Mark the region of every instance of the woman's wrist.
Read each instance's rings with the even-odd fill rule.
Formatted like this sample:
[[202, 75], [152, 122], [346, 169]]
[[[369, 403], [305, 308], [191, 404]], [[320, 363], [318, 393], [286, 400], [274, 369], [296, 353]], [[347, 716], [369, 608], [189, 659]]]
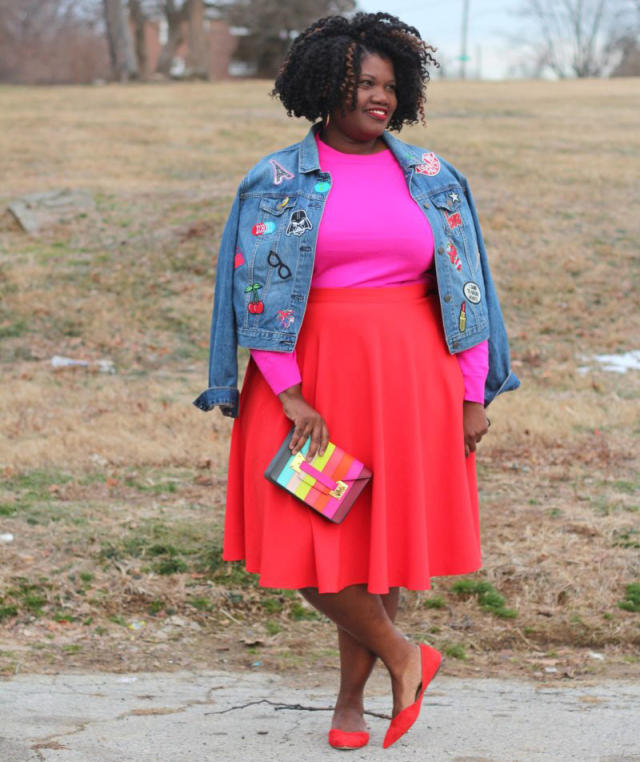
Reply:
[[283, 390], [277, 395], [281, 402], [283, 402], [294, 399], [301, 398], [302, 396], [301, 385], [302, 384], [298, 383]]

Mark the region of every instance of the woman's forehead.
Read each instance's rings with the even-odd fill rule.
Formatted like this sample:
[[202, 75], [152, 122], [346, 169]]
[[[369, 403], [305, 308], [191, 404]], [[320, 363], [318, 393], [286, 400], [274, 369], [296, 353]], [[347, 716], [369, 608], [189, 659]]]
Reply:
[[382, 77], [392, 78], [395, 76], [393, 63], [390, 58], [383, 57], [375, 53], [367, 53], [363, 54], [360, 63], [361, 74], [370, 74]]

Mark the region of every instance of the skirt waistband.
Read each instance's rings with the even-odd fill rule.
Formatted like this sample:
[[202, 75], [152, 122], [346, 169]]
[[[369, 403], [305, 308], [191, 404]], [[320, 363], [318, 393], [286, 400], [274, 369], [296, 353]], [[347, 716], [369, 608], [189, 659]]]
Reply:
[[436, 294], [435, 285], [425, 282], [419, 282], [406, 285], [378, 287], [366, 287], [312, 288], [309, 293], [308, 303], [326, 303], [330, 302], [359, 303], [381, 303], [417, 301]]

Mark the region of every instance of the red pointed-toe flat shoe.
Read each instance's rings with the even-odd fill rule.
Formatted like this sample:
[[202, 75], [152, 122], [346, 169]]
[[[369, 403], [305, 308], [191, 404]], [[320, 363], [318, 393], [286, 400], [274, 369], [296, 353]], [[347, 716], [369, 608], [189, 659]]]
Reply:
[[369, 740], [369, 733], [364, 731], [354, 732], [349, 732], [336, 729], [330, 729], [328, 738], [329, 743], [333, 748], [343, 750], [348, 750], [360, 748], [366, 745]]
[[435, 649], [425, 644], [420, 644], [421, 660], [421, 682], [415, 702], [404, 709], [393, 718], [387, 731], [382, 745], [385, 749], [390, 746], [409, 730], [418, 717], [426, 688], [436, 675], [441, 665], [442, 655]]

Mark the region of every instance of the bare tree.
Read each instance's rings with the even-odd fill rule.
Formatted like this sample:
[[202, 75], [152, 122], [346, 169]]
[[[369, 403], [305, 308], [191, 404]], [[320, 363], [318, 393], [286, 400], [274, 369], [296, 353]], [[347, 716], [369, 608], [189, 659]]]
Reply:
[[567, 76], [584, 77], [603, 76], [611, 60], [611, 52], [607, 39], [621, 9], [623, 0], [522, 0], [520, 14], [533, 23], [536, 36], [525, 41], [530, 48], [535, 59], [543, 64], [542, 68], [549, 70], [562, 79]]
[[156, 67], [157, 71], [168, 76], [170, 74], [173, 61], [177, 50], [184, 43], [184, 23], [187, 18], [187, 6], [186, 2], [180, 3], [175, 0], [164, 0], [161, 4], [161, 9], [165, 16], [168, 27], [168, 36], [159, 57]]
[[143, 3], [139, 0], [129, 0], [129, 12], [133, 28], [134, 46], [138, 66], [139, 78], [146, 79], [149, 74], [149, 58], [147, 46], [146, 31], [146, 26], [148, 19]]
[[0, 81], [23, 83], [51, 84], [58, 83], [89, 82], [108, 75], [108, 55], [101, 26], [102, 20], [98, 2], [92, 0], [0, 0]]
[[187, 73], [192, 77], [207, 79], [209, 75], [209, 49], [208, 40], [205, 34], [204, 22], [205, 18], [205, 6], [203, 0], [187, 0], [188, 32], [188, 44], [186, 62]]
[[612, 77], [627, 76], [640, 76], [640, 0], [626, 0], [624, 11], [621, 15], [620, 22], [612, 32], [609, 45], [616, 62], [611, 74]]
[[240, 39], [236, 57], [253, 64], [257, 75], [263, 77], [274, 77], [286, 54], [294, 36], [305, 28], [313, 21], [324, 16], [345, 13], [355, 9], [355, 0], [216, 0], [208, 0], [207, 4], [216, 10], [233, 25], [243, 27], [248, 34]]
[[138, 65], [135, 53], [133, 41], [123, 0], [103, 0], [104, 13], [105, 17], [107, 36], [113, 71], [116, 78], [123, 82], [138, 77]]

